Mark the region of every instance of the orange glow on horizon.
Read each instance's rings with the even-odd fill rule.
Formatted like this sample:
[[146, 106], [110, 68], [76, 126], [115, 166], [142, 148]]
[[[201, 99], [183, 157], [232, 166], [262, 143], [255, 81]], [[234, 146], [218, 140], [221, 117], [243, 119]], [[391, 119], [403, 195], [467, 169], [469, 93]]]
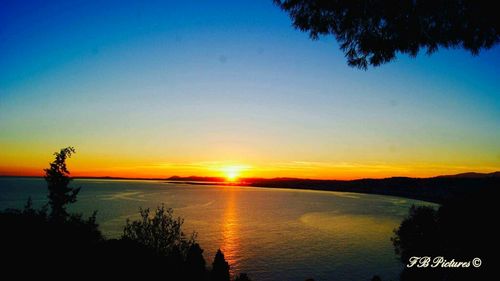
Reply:
[[[139, 160], [123, 157], [96, 158], [88, 154], [82, 154], [78, 153], [68, 161], [68, 167], [73, 177], [106, 177], [129, 178], [149, 178], [164, 179], [172, 176], [189, 177], [187, 176], [218, 177], [224, 178], [228, 183], [237, 183], [246, 178], [276, 178], [281, 177], [294, 178], [327, 179], [347, 180], [365, 178], [384, 178], [396, 176], [417, 177], [431, 177], [441, 175], [448, 175], [466, 172], [473, 172], [488, 173], [500, 170], [498, 167], [487, 165], [482, 166], [476, 165], [467, 166], [445, 165], [438, 166], [431, 163], [368, 163], [364, 164], [352, 163], [322, 162], [302, 162], [298, 161], [262, 163], [258, 162], [243, 164], [245, 162], [224, 161], [176, 162], [166, 162]], [[9, 161], [5, 163], [0, 163], [0, 176], [43, 176], [43, 169], [48, 167], [48, 163], [52, 161], [53, 156], [49, 152], [21, 161]]]
[[[159, 179], [165, 179], [174, 176], [189, 177], [189, 176], [212, 177], [222, 177], [229, 183], [236, 183], [247, 178], [301, 178], [325, 180], [352, 180], [366, 178], [370, 178], [407, 177], [423, 178], [444, 175], [451, 175], [466, 172], [491, 173], [499, 170], [491, 169], [439, 169], [428, 171], [401, 171], [389, 169], [384, 171], [358, 170], [347, 170], [339, 169], [338, 171], [324, 170], [319, 170], [313, 174], [309, 170], [285, 171], [279, 170], [273, 171], [261, 170], [253, 167], [251, 172], [236, 171], [226, 171], [222, 170], [218, 171], [209, 170], [187, 171], [155, 171], [147, 170], [99, 169], [94, 169], [90, 170], [82, 169], [73, 165], [69, 165], [69, 169], [72, 177], [104, 177], [148, 179], [152, 178]], [[0, 167], [0, 176], [40, 177], [44, 176], [43, 167]]]

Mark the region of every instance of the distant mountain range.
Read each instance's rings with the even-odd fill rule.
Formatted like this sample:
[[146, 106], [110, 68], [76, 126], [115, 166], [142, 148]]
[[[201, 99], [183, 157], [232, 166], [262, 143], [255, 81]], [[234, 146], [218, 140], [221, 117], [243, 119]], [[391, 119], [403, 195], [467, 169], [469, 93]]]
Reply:
[[[393, 177], [381, 179], [369, 179], [371, 178], [359, 179], [360, 180], [383, 180], [393, 178], [423, 179], [442, 178], [481, 178], [500, 177], [500, 171], [489, 173], [482, 173], [472, 172], [462, 173], [451, 175], [443, 175], [434, 177], [424, 178], [398, 177]], [[224, 182], [226, 181], [224, 177], [214, 177], [192, 176], [185, 177], [175, 176], [170, 177], [165, 180], [175, 181], [188, 181], [211, 182]], [[313, 180], [313, 179], [286, 177], [279, 177], [277, 178], [242, 178], [241, 181], [248, 183], [248, 182], [261, 181], [266, 181], [285, 180], [283, 181], [292, 180]], [[317, 180], [320, 181], [357, 181], [355, 180]]]
[[493, 177], [500, 177], [500, 171], [496, 171], [498, 172], [486, 173], [479, 173], [473, 172], [463, 173], [452, 175], [436, 176], [439, 178], [447, 177], [450, 178], [474, 178]]
[[187, 177], [173, 177], [166, 179], [171, 182], [181, 182], [193, 184], [215, 184], [252, 186], [256, 187], [277, 188], [300, 189], [334, 191], [364, 193], [397, 196], [439, 203], [457, 196], [463, 196], [468, 193], [487, 191], [500, 188], [500, 171], [490, 173], [464, 173], [453, 175], [446, 175], [428, 178], [393, 177], [389, 178], [377, 179], [337, 180], [323, 180], [292, 178], [274, 178], [270, 179], [258, 178], [244, 178], [238, 183], [226, 183], [224, 178], [216, 177], [199, 177], [195, 176]]

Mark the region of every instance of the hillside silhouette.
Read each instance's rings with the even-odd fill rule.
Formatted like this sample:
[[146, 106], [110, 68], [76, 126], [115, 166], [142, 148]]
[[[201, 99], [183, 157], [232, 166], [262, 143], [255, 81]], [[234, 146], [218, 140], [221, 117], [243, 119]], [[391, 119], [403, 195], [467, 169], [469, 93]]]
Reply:
[[[437, 203], [441, 203], [449, 199], [456, 197], [460, 197], [472, 191], [485, 192], [500, 186], [500, 172], [492, 173], [466, 173], [425, 178], [395, 177], [380, 179], [335, 180], [299, 179], [301, 178], [274, 178], [270, 179], [258, 178], [242, 178], [237, 185], [246, 186], [272, 188], [277, 188], [300, 189], [330, 191], [349, 192], [373, 194], [395, 196], [427, 201]], [[201, 177], [171, 177], [166, 180], [173, 182], [182, 182], [192, 184], [226, 184], [223, 178]]]

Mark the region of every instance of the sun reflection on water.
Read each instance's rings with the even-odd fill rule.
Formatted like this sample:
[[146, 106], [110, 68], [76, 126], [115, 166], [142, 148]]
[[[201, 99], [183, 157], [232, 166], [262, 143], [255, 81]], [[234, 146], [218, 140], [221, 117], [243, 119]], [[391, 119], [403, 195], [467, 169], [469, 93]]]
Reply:
[[223, 239], [221, 249], [224, 254], [226, 259], [230, 265], [230, 271], [233, 276], [237, 270], [238, 272], [238, 262], [240, 258], [240, 250], [239, 225], [238, 214], [235, 199], [236, 195], [234, 190], [229, 189], [228, 192], [226, 207], [224, 211], [223, 219], [222, 232], [222, 237]]

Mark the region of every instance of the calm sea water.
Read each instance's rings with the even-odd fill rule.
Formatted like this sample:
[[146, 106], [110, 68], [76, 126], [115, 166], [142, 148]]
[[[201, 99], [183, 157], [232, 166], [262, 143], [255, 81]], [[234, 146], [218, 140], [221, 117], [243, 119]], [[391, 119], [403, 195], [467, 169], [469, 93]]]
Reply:
[[[393, 230], [407, 214], [409, 207], [413, 204], [430, 204], [413, 200], [384, 196], [348, 193], [277, 189], [173, 184], [156, 181], [76, 180], [71, 185], [82, 187], [78, 200], [69, 210], [89, 215], [96, 209], [101, 229], [107, 237], [120, 237], [126, 219], [137, 219], [139, 207], [153, 208], [162, 203], [174, 209], [174, 214], [185, 218], [184, 230], [187, 234], [195, 230], [209, 265], [215, 252], [220, 247], [230, 264], [232, 273], [247, 272], [253, 280], [304, 280], [309, 277], [318, 280], [369, 280], [375, 273], [385, 280], [396, 280], [401, 267], [395, 256], [390, 239]], [[47, 203], [45, 182], [41, 179], [13, 178], [0, 178], [0, 209], [22, 207], [30, 195], [36, 207]]]

